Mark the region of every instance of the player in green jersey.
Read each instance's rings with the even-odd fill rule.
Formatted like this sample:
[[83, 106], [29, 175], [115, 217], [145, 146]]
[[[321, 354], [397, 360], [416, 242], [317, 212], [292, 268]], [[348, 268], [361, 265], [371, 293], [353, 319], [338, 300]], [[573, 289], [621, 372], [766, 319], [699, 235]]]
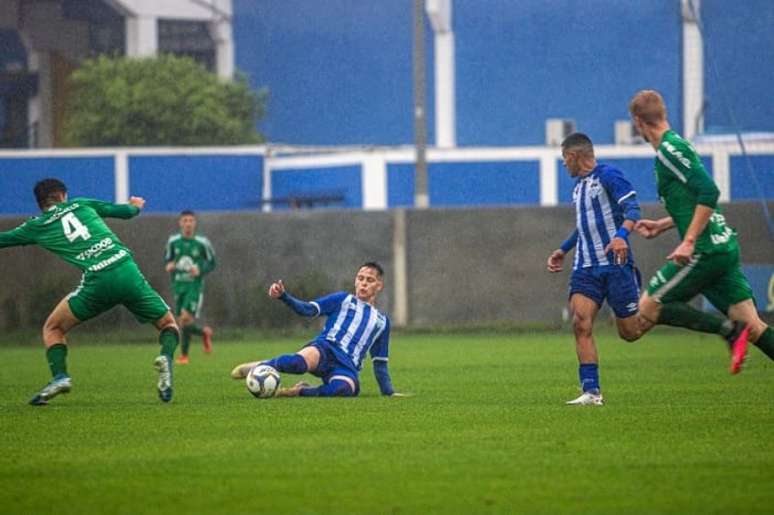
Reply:
[[[752, 342], [770, 358], [774, 360], [774, 331], [760, 319], [753, 301], [753, 292], [740, 267], [740, 250], [735, 230], [727, 225], [718, 205], [719, 190], [706, 171], [694, 147], [670, 128], [665, 104], [660, 94], [652, 90], [642, 90], [632, 98], [629, 107], [633, 123], [640, 134], [656, 151], [655, 167], [658, 193], [669, 215], [659, 220], [640, 220], [634, 229], [645, 238], [653, 238], [673, 227], [677, 228], [681, 242], [667, 257], [668, 261], [650, 281], [647, 292], [643, 293], [640, 303], [641, 324], [644, 332], [655, 324], [673, 325], [723, 336], [729, 341], [732, 355], [731, 373], [739, 372], [746, 355], [748, 341]], [[693, 308], [687, 302], [700, 293], [733, 322]]]
[[141, 323], [153, 323], [159, 331], [160, 354], [153, 362], [159, 374], [158, 391], [161, 401], [168, 402], [172, 399], [172, 358], [179, 339], [179, 333], [175, 319], [164, 301], [143, 276], [135, 262], [129, 249], [122, 243], [105, 223], [102, 218], [117, 218], [128, 219], [138, 215], [145, 202], [141, 197], [131, 197], [128, 204], [121, 205], [84, 198], [67, 199], [67, 187], [57, 179], [44, 179], [35, 185], [34, 194], [42, 214], [9, 231], [0, 233], [0, 247], [37, 244], [83, 271], [83, 276], [77, 289], [60, 301], [44, 323], [43, 336], [47, 359], [53, 378], [29, 403], [33, 405], [46, 405], [51, 398], [71, 390], [72, 382], [66, 367], [67, 346], [66, 335], [73, 327], [119, 304], [126, 306]]
[[170, 273], [175, 300], [175, 312], [182, 334], [181, 354], [176, 363], [187, 364], [191, 335], [199, 335], [203, 337], [204, 353], [210, 353], [212, 349], [212, 329], [208, 326], [201, 327], [197, 324], [203, 300], [204, 276], [213, 270], [216, 265], [214, 249], [206, 237], [196, 234], [197, 220], [193, 211], [187, 210], [181, 212], [178, 222], [181, 231], [171, 236], [167, 242], [164, 259], [166, 271]]

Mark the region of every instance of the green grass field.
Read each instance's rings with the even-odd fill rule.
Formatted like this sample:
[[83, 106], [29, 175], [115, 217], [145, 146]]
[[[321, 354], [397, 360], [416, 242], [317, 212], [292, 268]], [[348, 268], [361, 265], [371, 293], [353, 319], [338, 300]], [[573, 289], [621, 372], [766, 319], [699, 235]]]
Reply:
[[206, 357], [195, 347], [190, 366], [176, 367], [175, 402], [163, 406], [157, 399], [152, 361], [157, 349], [149, 344], [98, 344], [98, 336], [76, 335], [68, 360], [74, 391], [41, 408], [26, 406], [27, 401], [49, 378], [42, 347], [1, 346], [0, 399], [0, 513], [126, 513], [483, 513], [773, 513], [774, 503], [774, 366], [755, 348], [747, 370], [734, 378], [727, 373], [727, 355], [720, 341], [683, 332], [661, 332], [633, 344], [618, 341], [611, 333], [599, 338], [606, 407], [566, 407], [563, 402], [577, 395], [577, 369], [571, 335], [551, 333], [518, 334], [396, 335], [393, 339], [390, 367], [395, 387], [415, 395], [409, 398], [380, 398], [369, 365], [363, 373], [361, 397], [354, 399], [253, 399], [242, 383], [227, 376], [236, 362], [293, 351], [302, 339], [277, 339], [261, 342], [216, 341], [215, 354]]

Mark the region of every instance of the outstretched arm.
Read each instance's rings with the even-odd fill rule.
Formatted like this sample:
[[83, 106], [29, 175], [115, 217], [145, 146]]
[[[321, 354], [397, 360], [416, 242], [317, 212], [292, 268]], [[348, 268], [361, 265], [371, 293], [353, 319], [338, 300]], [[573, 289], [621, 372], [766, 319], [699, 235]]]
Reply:
[[130, 197], [128, 204], [117, 204], [96, 200], [88, 199], [84, 199], [101, 217], [106, 218], [130, 219], [138, 215], [144, 206], [145, 202], [143, 198], [139, 197]]
[[24, 245], [32, 244], [35, 243], [26, 233], [24, 225], [23, 225], [9, 231], [4, 232], [0, 232], [0, 248]]
[[306, 302], [295, 298], [286, 291], [282, 280], [278, 280], [277, 282], [273, 283], [269, 289], [269, 296], [273, 298], [281, 300], [298, 314], [302, 316], [311, 317], [318, 316], [320, 313], [320, 308], [316, 303]]

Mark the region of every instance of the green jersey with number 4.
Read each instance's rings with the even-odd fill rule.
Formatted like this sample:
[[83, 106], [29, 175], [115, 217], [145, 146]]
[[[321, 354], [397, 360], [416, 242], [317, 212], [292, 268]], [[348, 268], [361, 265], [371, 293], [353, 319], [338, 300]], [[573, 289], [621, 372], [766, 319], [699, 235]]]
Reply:
[[95, 272], [112, 268], [130, 258], [132, 253], [117, 237], [101, 218], [106, 217], [128, 219], [140, 213], [137, 207], [126, 204], [118, 204], [83, 198], [76, 198], [69, 201], [55, 205], [40, 215], [29, 219], [22, 225], [10, 231], [0, 233], [0, 248], [21, 245], [36, 244], [46, 249], [85, 272]]
[[704, 205], [714, 209], [707, 226], [697, 239], [694, 252], [706, 254], [730, 252], [739, 248], [735, 230], [726, 224], [725, 220], [717, 204], [719, 190], [705, 169], [696, 151], [690, 143], [672, 130], [668, 130], [663, 136], [657, 151], [655, 163], [658, 194], [675, 224], [681, 238], [684, 238], [698, 204]]

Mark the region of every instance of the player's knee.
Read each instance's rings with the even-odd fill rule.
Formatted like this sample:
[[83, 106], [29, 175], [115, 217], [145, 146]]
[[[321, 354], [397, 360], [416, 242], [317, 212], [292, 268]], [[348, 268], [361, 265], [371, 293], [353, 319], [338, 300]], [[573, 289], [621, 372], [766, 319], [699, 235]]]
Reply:
[[591, 334], [593, 326], [593, 319], [589, 316], [582, 315], [577, 313], [573, 314], [573, 329], [576, 336], [587, 336]]
[[154, 324], [157, 329], [161, 332], [165, 330], [172, 330], [179, 333], [179, 328], [177, 323], [174, 317], [171, 312], [168, 312], [158, 320]]
[[352, 384], [348, 381], [343, 379], [334, 379], [320, 389], [323, 396], [340, 397], [351, 397], [356, 395], [356, 391]]
[[642, 331], [638, 328], [625, 328], [619, 327], [618, 330], [619, 337], [628, 342], [633, 342], [638, 340], [643, 335]]
[[350, 397], [355, 395], [355, 391], [353, 387], [346, 381], [341, 380], [335, 380], [330, 384], [333, 388], [334, 396], [346, 397]]

